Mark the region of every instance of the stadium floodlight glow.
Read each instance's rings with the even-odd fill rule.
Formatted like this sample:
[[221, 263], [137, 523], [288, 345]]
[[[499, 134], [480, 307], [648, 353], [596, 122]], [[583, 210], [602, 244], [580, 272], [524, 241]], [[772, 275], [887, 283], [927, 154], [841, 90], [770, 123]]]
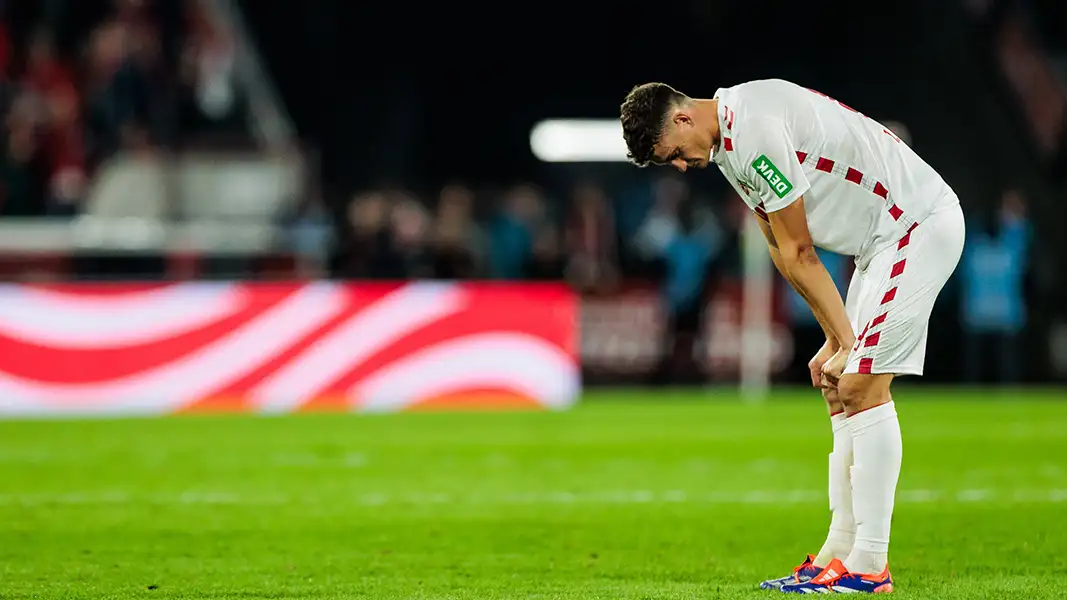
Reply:
[[541, 121], [532, 130], [530, 136], [530, 144], [533, 154], [540, 160], [546, 162], [626, 162], [626, 148], [622, 133], [621, 123], [617, 120], [605, 119], [557, 119]]

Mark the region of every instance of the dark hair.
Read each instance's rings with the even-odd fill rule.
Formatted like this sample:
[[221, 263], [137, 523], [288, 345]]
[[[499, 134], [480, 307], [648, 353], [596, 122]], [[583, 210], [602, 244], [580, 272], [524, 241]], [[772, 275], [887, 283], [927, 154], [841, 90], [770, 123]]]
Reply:
[[639, 167], [647, 166], [654, 157], [654, 150], [663, 132], [669, 111], [675, 106], [686, 101], [688, 97], [673, 88], [663, 83], [652, 82], [634, 87], [626, 97], [621, 106], [621, 119], [624, 137], [627, 147], [627, 158]]

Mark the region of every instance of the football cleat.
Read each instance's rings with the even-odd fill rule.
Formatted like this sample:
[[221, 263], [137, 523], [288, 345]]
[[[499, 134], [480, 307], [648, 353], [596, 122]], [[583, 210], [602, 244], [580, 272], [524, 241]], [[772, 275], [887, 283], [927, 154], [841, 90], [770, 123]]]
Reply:
[[893, 582], [888, 566], [879, 575], [857, 574], [850, 573], [839, 559], [834, 559], [820, 572], [808, 581], [782, 585], [781, 591], [785, 593], [806, 594], [863, 593], [889, 593], [893, 591]]
[[779, 590], [785, 585], [806, 582], [820, 573], [822, 569], [814, 565], [814, 555], [809, 554], [804, 561], [793, 569], [793, 573], [788, 576], [765, 581], [760, 584], [760, 589], [771, 590]]

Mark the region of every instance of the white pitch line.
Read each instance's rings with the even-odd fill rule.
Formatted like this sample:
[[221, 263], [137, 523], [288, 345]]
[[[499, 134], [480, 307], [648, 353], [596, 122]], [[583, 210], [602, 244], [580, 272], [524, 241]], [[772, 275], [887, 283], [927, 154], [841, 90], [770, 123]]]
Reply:
[[[406, 505], [410, 506], [477, 505], [586, 505], [683, 503], [700, 504], [785, 505], [826, 502], [826, 491], [806, 490], [728, 492], [689, 492], [682, 490], [618, 490], [614, 491], [586, 492], [559, 491], [551, 492], [471, 494], [427, 493], [392, 494], [383, 492], [361, 493], [349, 497], [347, 503], [356, 506]], [[265, 494], [191, 490], [169, 494], [140, 494], [121, 491], [52, 493], [0, 493], [0, 506], [99, 505], [261, 505], [322, 504], [326, 501], [315, 496], [278, 494]], [[1067, 489], [1005, 490], [986, 489], [948, 490], [914, 489], [898, 491], [897, 502], [903, 504], [957, 503], [1067, 503]], [[328, 501], [342, 503], [346, 500], [332, 495]]]

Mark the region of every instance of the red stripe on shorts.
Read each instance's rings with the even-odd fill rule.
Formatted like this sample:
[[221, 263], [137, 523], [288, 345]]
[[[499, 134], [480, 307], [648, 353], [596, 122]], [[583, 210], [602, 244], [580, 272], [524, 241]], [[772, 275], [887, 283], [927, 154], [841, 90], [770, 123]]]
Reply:
[[871, 374], [875, 364], [875, 355], [881, 339], [881, 332], [878, 328], [886, 322], [899, 290], [900, 277], [905, 273], [907, 265], [906, 249], [910, 243], [911, 233], [917, 225], [913, 224], [909, 229], [907, 234], [898, 242], [896, 259], [891, 268], [887, 285], [888, 289], [883, 295], [879, 304], [879, 314], [868, 322], [857, 339], [853, 351], [861, 354], [859, 361], [857, 372], [861, 374]]

